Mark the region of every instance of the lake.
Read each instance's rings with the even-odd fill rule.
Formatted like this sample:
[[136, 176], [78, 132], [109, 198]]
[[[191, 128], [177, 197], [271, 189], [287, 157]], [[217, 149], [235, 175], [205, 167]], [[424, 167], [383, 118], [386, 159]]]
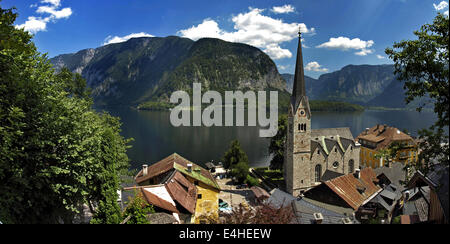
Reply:
[[[122, 135], [126, 138], [133, 138], [132, 147], [128, 152], [132, 168], [140, 168], [142, 164], [152, 164], [175, 152], [200, 165], [212, 160], [216, 162], [220, 161], [224, 153], [229, 147], [230, 142], [235, 139], [239, 140], [243, 149], [247, 153], [251, 167], [268, 166], [270, 159], [268, 151], [269, 138], [259, 138], [259, 127], [173, 127], [170, 122], [170, 111], [140, 111], [124, 107], [104, 109], [114, 116], [120, 117], [122, 124]], [[435, 121], [437, 117], [434, 113], [425, 111], [421, 112], [398, 110], [393, 111], [367, 110], [363, 112], [312, 112], [312, 129], [339, 127], [349, 127], [354, 137], [364, 130], [377, 124], [385, 124], [396, 127], [402, 130], [406, 129], [413, 136], [417, 136], [419, 130], [431, 126]]]

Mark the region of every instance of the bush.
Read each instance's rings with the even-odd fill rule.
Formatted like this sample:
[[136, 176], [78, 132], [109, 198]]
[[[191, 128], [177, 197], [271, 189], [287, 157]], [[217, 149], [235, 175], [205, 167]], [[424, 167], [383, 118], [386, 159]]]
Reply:
[[245, 181], [245, 183], [249, 185], [250, 187], [253, 186], [259, 186], [259, 181], [255, 178], [249, 175], [247, 175], [247, 177]]

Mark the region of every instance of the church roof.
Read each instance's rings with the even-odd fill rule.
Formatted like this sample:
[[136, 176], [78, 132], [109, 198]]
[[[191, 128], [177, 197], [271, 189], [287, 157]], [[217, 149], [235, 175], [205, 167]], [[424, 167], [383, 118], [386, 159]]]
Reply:
[[306, 113], [309, 118], [311, 114], [308, 99], [306, 95], [305, 82], [304, 74], [303, 59], [302, 53], [301, 34], [299, 30], [299, 38], [297, 52], [296, 68], [295, 69], [294, 79], [293, 90], [291, 98], [291, 106], [293, 106], [293, 111], [297, 111], [298, 108], [300, 104], [303, 104], [306, 108]]
[[327, 137], [339, 135], [342, 138], [353, 140], [354, 138], [350, 130], [351, 129], [347, 127], [344, 127], [340, 128], [333, 128], [315, 129], [311, 130], [311, 137], [313, 138], [317, 138], [323, 136]]

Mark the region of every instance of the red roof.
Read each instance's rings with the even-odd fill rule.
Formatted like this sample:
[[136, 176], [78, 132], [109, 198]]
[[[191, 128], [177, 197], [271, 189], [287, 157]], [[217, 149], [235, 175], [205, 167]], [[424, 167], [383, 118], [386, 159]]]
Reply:
[[204, 183], [213, 187], [219, 189], [219, 187], [216, 181], [209, 171], [188, 160], [181, 156], [175, 153], [148, 167], [147, 172], [148, 172], [146, 176], [143, 176], [142, 170], [139, 171], [135, 178], [136, 183], [139, 184], [145, 181], [153, 178], [169, 171], [173, 169], [179, 170], [180, 168], [175, 166], [175, 164], [182, 166], [182, 168], [187, 169], [187, 164], [192, 164], [192, 168], [196, 170], [194, 174], [188, 175], [194, 178], [199, 175], [201, 177], [196, 178]]
[[360, 139], [361, 140], [366, 140], [372, 142], [377, 143], [376, 150], [382, 149], [388, 146], [395, 141], [413, 141], [412, 137], [408, 135], [394, 127], [392, 127], [385, 125], [376, 125], [368, 130], [361, 133], [356, 139], [361, 143]]
[[177, 170], [172, 177], [168, 181], [165, 185], [168, 191], [172, 198], [187, 210], [193, 214], [195, 211], [197, 196], [197, 190], [195, 186], [190, 182], [180, 173]]
[[145, 190], [144, 188], [141, 188], [141, 191], [143, 194], [148, 203], [153, 205], [167, 210], [171, 212], [178, 213], [179, 213], [175, 206], [171, 205], [173, 204], [169, 202], [162, 199], [158, 196]]
[[374, 196], [378, 192], [383, 189], [373, 183], [377, 178], [375, 173], [372, 168], [365, 168], [361, 170], [359, 179], [352, 174], [344, 175], [325, 182], [325, 184], [351, 207], [356, 210]]

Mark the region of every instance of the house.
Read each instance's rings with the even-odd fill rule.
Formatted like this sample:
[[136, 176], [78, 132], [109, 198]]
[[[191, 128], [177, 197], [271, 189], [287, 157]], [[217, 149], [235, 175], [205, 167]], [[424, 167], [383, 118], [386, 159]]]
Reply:
[[[175, 153], [150, 166], [144, 165], [135, 178], [136, 183], [140, 186], [148, 186], [166, 183], [169, 192], [173, 192], [180, 193], [180, 195], [173, 198], [182, 206], [188, 210], [194, 210], [192, 220], [193, 223], [202, 223], [204, 218], [218, 219], [218, 208], [220, 187], [210, 172], [194, 163]], [[195, 204], [192, 206], [188, 196], [181, 193], [186, 190], [187, 181], [195, 186], [196, 191]], [[175, 183], [169, 180], [172, 174], [175, 179]]]
[[365, 219], [372, 215], [372, 216], [376, 215], [376, 209], [365, 208], [365, 205], [378, 195], [383, 189], [377, 185], [378, 180], [374, 171], [370, 168], [366, 168], [361, 170], [356, 170], [356, 173], [344, 175], [327, 181], [322, 182], [322, 184], [308, 191], [303, 196], [328, 205], [329, 205], [351, 209], [355, 212], [358, 218]]
[[336, 206], [319, 202], [305, 197], [295, 198], [290, 194], [282, 191], [277, 188], [271, 191], [271, 195], [267, 202], [271, 205], [277, 208], [290, 206], [295, 216], [292, 222], [294, 224], [356, 224], [360, 223], [354, 217], [352, 209]]
[[384, 167], [379, 167], [375, 169], [374, 170], [377, 175], [377, 177], [379, 180], [379, 185], [383, 187], [386, 186], [391, 185], [391, 184], [398, 188], [400, 192], [404, 190], [405, 189], [404, 185], [408, 174], [406, 170], [404, 170], [404, 166], [402, 163], [398, 162], [393, 162], [390, 167], [382, 166]]
[[418, 215], [420, 222], [436, 223], [443, 224], [448, 224], [449, 222], [449, 166], [435, 165], [429, 173], [425, 174], [419, 171], [417, 171], [407, 184], [407, 189], [404, 193], [405, 201], [403, 208], [404, 212], [403, 215], [407, 215], [411, 216]]
[[412, 137], [396, 128], [386, 125], [380, 125], [378, 124], [371, 128], [368, 128], [355, 138], [361, 146], [360, 155], [361, 165], [364, 166], [374, 168], [383, 167], [390, 162], [384, 162], [384, 158], [377, 158], [376, 156], [382, 150], [388, 149], [394, 143], [398, 143], [403, 145], [403, 148], [397, 152], [396, 158], [392, 159], [393, 162], [400, 162], [404, 165], [418, 160], [418, 148], [416, 142]]
[[360, 160], [360, 145], [355, 142], [352, 134], [349, 128], [336, 128], [312, 129], [311, 126], [312, 115], [307, 94], [304, 73], [301, 38], [301, 33], [299, 32], [296, 66], [294, 78], [293, 90], [288, 110], [288, 120], [284, 160], [284, 178], [287, 191], [295, 197], [316, 186], [321, 184], [322, 178], [327, 171], [345, 175], [345, 174], [354, 173], [359, 168]]
[[261, 203], [265, 202], [269, 197], [270, 199], [270, 194], [265, 190], [260, 187], [256, 186], [252, 186], [250, 189], [253, 193], [255, 198], [255, 202], [257, 203]]

